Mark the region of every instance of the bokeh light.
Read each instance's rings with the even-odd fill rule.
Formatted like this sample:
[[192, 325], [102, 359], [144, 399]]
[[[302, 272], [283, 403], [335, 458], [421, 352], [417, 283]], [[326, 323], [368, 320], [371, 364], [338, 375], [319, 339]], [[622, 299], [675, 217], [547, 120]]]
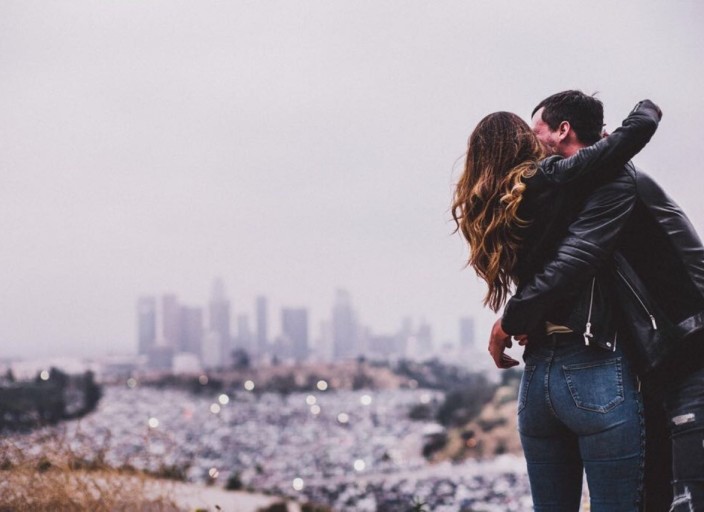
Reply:
[[303, 479], [299, 478], [295, 478], [292, 483], [293, 490], [300, 491], [304, 488], [304, 483]]

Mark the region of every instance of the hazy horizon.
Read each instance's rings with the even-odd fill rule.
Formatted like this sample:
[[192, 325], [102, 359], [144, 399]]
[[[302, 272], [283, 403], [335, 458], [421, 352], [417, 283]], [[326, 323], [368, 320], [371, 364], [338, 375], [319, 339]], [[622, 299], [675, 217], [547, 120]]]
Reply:
[[654, 176], [683, 207], [700, 233], [704, 230], [703, 178], [696, 153], [704, 104], [699, 85], [704, 77], [704, 7], [698, 2], [571, 2], [449, 1], [438, 3], [399, 0], [346, 2], [268, 1], [39, 2], [21, 0], [0, 2], [0, 165], [2, 172], [0, 279], [5, 289], [0, 302], [0, 357], [136, 352], [135, 308], [138, 296], [174, 293], [186, 304], [206, 305], [213, 277], [223, 277], [235, 315], [253, 314], [256, 295], [269, 297], [270, 330], [278, 333], [280, 307], [308, 307], [311, 338], [317, 337], [320, 321], [329, 317], [336, 288], [348, 289], [361, 320], [379, 334], [395, 332], [404, 316], [431, 323], [436, 342], [456, 339], [460, 316], [474, 315], [480, 344], [496, 316], [482, 307], [484, 287], [465, 266], [466, 247], [453, 230], [449, 209], [453, 185], [460, 172], [467, 137], [477, 122], [489, 112], [509, 109], [528, 119], [533, 106], [548, 94], [572, 87], [595, 93], [605, 102], [607, 129], [613, 130], [639, 99], [652, 98], [665, 111], [661, 128], [635, 163]]

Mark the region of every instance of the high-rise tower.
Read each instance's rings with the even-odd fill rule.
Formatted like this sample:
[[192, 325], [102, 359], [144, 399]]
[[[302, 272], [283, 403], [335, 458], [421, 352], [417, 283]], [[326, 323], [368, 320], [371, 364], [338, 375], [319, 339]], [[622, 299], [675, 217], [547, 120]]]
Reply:
[[291, 355], [298, 361], [304, 360], [308, 355], [309, 350], [308, 333], [308, 311], [303, 308], [284, 308], [282, 311], [282, 336], [290, 350]]
[[231, 343], [230, 316], [230, 303], [226, 296], [224, 284], [221, 278], [216, 278], [213, 283], [211, 298], [209, 305], [209, 328], [210, 332], [217, 334], [219, 338], [220, 353], [221, 365], [228, 365], [230, 361]]
[[156, 321], [157, 307], [156, 298], [152, 296], [143, 296], [138, 299], [137, 306], [138, 354], [143, 355], [148, 354], [152, 347], [156, 345], [157, 332], [156, 331]]
[[268, 337], [268, 326], [267, 299], [263, 296], [258, 296], [256, 300], [256, 349], [259, 354], [263, 354], [267, 351], [269, 342]]
[[350, 295], [346, 290], [338, 289], [336, 292], [335, 303], [333, 307], [332, 316], [333, 354], [335, 359], [343, 359], [357, 356], [359, 351], [357, 346], [358, 342], [358, 327], [355, 313], [352, 307]]

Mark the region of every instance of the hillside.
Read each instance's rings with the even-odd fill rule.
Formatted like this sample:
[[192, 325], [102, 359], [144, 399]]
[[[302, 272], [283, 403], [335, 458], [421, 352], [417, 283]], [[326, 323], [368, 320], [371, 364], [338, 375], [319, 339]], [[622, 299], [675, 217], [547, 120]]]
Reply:
[[447, 442], [444, 448], [434, 453], [431, 460], [436, 463], [447, 460], [460, 461], [471, 458], [476, 459], [490, 458], [505, 453], [522, 454], [521, 446], [517, 428], [516, 407], [516, 388], [512, 385], [504, 385], [497, 389], [491, 401], [484, 406], [479, 416], [462, 426], [448, 429], [447, 436]]

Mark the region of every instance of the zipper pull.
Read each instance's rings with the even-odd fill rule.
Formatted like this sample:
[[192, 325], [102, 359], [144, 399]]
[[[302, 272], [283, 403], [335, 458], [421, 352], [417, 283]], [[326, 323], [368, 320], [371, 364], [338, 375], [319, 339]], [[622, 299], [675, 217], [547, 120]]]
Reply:
[[653, 329], [658, 330], [657, 325], [654, 317], [651, 313], [650, 317], [653, 328]]
[[590, 345], [590, 338], [593, 338], [593, 334], [591, 332], [591, 322], [587, 322], [585, 331], [583, 334], [585, 345], [588, 346]]

